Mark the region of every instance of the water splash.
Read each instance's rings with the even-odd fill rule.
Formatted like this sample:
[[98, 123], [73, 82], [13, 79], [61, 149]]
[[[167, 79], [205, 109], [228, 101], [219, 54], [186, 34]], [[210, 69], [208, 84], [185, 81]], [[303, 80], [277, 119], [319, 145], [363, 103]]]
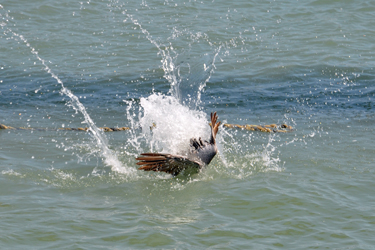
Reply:
[[[223, 46], [212, 46], [207, 35], [199, 32], [195, 33], [186, 30], [180, 31], [175, 27], [164, 45], [156, 39], [131, 15], [124, 13], [132, 22], [146, 37], [148, 41], [156, 47], [161, 58], [161, 67], [164, 72], [164, 78], [171, 84], [168, 93], [153, 93], [147, 97], [141, 98], [139, 103], [133, 100], [125, 102], [129, 105], [126, 107], [127, 117], [130, 122], [131, 128], [129, 138], [123, 152], [128, 156], [126, 160], [130, 164], [134, 164], [134, 156], [145, 151], [154, 151], [183, 154], [188, 149], [190, 137], [202, 137], [206, 139], [209, 134], [209, 130], [207, 116], [210, 111], [204, 113], [196, 110], [202, 110], [202, 103], [201, 96], [207, 83], [215, 70], [215, 62]], [[247, 138], [242, 142], [238, 142], [238, 137], [231, 131], [226, 131], [233, 139], [220, 139], [221, 135], [225, 135], [223, 128], [219, 134], [219, 154], [222, 161], [217, 160], [220, 170], [219, 175], [237, 176], [242, 179], [250, 175], [258, 169], [278, 166], [278, 158], [274, 156], [275, 149], [272, 141], [262, 150], [251, 154], [247, 152], [253, 152], [254, 148], [246, 149], [244, 145], [249, 144], [252, 138]], [[61, 81], [50, 69], [34, 49], [28, 45], [40, 62], [44, 65], [45, 69], [62, 86], [61, 93], [70, 97], [72, 107], [83, 114], [98, 145], [102, 152], [105, 162], [116, 172], [132, 172], [133, 169], [124, 168], [119, 160], [108, 147], [107, 139], [90, 118], [82, 104], [78, 100], [64, 85]], [[203, 54], [201, 48], [195, 51], [194, 45], [204, 40], [209, 47], [208, 52]], [[178, 37], [186, 36], [189, 43], [178, 47]], [[208, 175], [200, 175], [199, 180], [204, 179]], [[114, 156], [114, 163], [107, 163]], [[232, 147], [231, 151], [225, 151], [227, 147]], [[144, 176], [140, 171], [137, 175]]]
[[[171, 36], [165, 41], [166, 45], [154, 38], [146, 28], [133, 16], [123, 11], [129, 20], [145, 35], [147, 40], [156, 47], [161, 58], [161, 66], [164, 72], [164, 78], [170, 83], [170, 88], [167, 94], [153, 93], [149, 96], [140, 100], [138, 113], [139, 117], [138, 124], [142, 129], [142, 135], [138, 137], [133, 137], [132, 142], [137, 141], [137, 150], [142, 152], [142, 149], [147, 151], [183, 154], [188, 151], [190, 137], [201, 137], [205, 140], [209, 135], [209, 129], [207, 117], [207, 113], [202, 111], [201, 95], [215, 69], [215, 63], [223, 47], [230, 48], [228, 44], [224, 42], [217, 46], [212, 43], [207, 35], [199, 32], [195, 33], [185, 30], [181, 31], [174, 27]], [[277, 148], [274, 144], [274, 137], [270, 135], [266, 146], [260, 149], [255, 146], [249, 147], [251, 143], [251, 135], [247, 134], [246, 138], [238, 139], [236, 132], [227, 130], [222, 128], [218, 136], [218, 156], [210, 168], [215, 169], [219, 175], [225, 175], [236, 178], [245, 178], [258, 172], [277, 171], [282, 171], [277, 153]], [[210, 52], [202, 54], [201, 48], [194, 52], [194, 46], [203, 41], [209, 46]], [[181, 45], [178, 39], [185, 36], [189, 36], [182, 41], [189, 43]], [[145, 140], [144, 146], [139, 149], [141, 139]], [[206, 174], [199, 178], [207, 178]]]
[[[165, 152], [177, 154], [183, 154], [187, 152], [190, 138], [195, 137], [209, 137], [209, 131], [207, 114], [199, 110], [201, 106], [201, 94], [214, 71], [215, 67], [215, 61], [220, 51], [221, 46], [214, 48], [212, 53], [206, 53], [202, 56], [199, 50], [195, 56], [192, 50], [195, 43], [199, 43], [200, 40], [204, 40], [211, 50], [214, 46], [210, 43], [207, 35], [199, 32], [195, 34], [185, 30], [183, 32], [174, 27], [171, 36], [166, 39], [165, 44], [154, 39], [150, 32], [132, 15], [128, 14], [125, 10], [122, 12], [145, 36], [148, 41], [156, 47], [161, 58], [161, 67], [164, 72], [163, 77], [169, 82], [170, 86], [168, 93], [153, 93], [149, 96], [145, 98], [141, 98], [139, 105], [139, 110], [135, 112], [136, 104], [132, 109], [133, 115], [130, 115], [128, 109], [128, 118], [133, 127], [142, 127], [142, 134], [139, 138], [134, 132], [128, 144], [135, 146], [137, 151], [141, 151], [139, 149], [142, 139], [146, 140], [147, 147], [152, 151]], [[175, 49], [174, 42], [178, 43], [177, 37], [187, 36], [188, 44], [180, 45], [180, 52]], [[134, 121], [135, 113], [139, 114], [138, 121]], [[149, 129], [153, 124], [157, 125], [151, 129]], [[128, 107], [133, 106], [129, 102]]]
[[[198, 138], [200, 137], [209, 139], [209, 128], [205, 113], [201, 111], [192, 110], [181, 104], [173, 97], [155, 93], [146, 98], [141, 98], [140, 104], [143, 110], [143, 116], [140, 120], [140, 126], [145, 129], [143, 130], [143, 134], [149, 143], [151, 151], [164, 152], [175, 154], [180, 154], [187, 153], [190, 138]], [[151, 129], [146, 129], [148, 128], [151, 123], [156, 125]]]
[[[200, 107], [201, 103], [201, 94], [215, 69], [215, 61], [223, 45], [216, 47], [209, 41], [208, 35], [200, 32], [194, 33], [185, 30], [181, 32], [174, 26], [171, 36], [166, 39], [166, 45], [163, 44], [156, 41], [147, 29], [143, 27], [139, 21], [125, 11], [121, 12], [126, 15], [131, 22], [140, 29], [142, 33], [146, 36], [146, 39], [158, 49], [158, 53], [161, 57], [162, 68], [164, 72], [163, 76], [170, 84], [170, 89], [167, 93], [172, 96], [182, 104], [185, 105], [191, 109], [196, 109]], [[201, 51], [198, 51], [195, 55], [193, 52], [194, 44], [198, 44], [202, 40], [206, 42], [206, 43], [212, 51], [201, 55]], [[176, 50], [172, 42], [182, 36], [187, 36], [189, 43], [183, 45], [180, 51]]]

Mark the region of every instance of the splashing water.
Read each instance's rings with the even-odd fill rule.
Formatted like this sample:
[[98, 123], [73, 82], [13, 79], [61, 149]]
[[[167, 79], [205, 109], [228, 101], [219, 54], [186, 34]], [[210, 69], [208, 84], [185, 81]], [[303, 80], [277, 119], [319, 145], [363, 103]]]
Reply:
[[[7, 32], [22, 40], [27, 47], [31, 49], [31, 53], [43, 64], [44, 70], [52, 76], [61, 86], [60, 92], [70, 98], [69, 104], [76, 111], [82, 113], [94, 140], [99, 149], [105, 164], [112, 167], [112, 171], [128, 174], [137, 173], [134, 167], [124, 168], [124, 164], [134, 164], [134, 157], [140, 153], [148, 151], [185, 155], [189, 149], [189, 139], [202, 137], [203, 140], [208, 140], [210, 133], [207, 117], [211, 110], [207, 112], [202, 112], [202, 105], [201, 96], [208, 81], [214, 72], [216, 61], [223, 45], [215, 46], [211, 43], [208, 36], [202, 32], [194, 33], [184, 30], [183, 32], [173, 28], [172, 34], [167, 40], [167, 46], [157, 41], [133, 16], [123, 12], [134, 25], [145, 35], [147, 40], [156, 47], [161, 58], [161, 67], [164, 72], [164, 78], [169, 82], [170, 86], [168, 93], [153, 93], [147, 97], [141, 98], [139, 102], [131, 101], [125, 101], [127, 104], [126, 113], [131, 126], [128, 139], [125, 143], [123, 153], [127, 156], [126, 163], [122, 163], [114, 152], [109, 149], [107, 139], [87, 113], [86, 109], [75, 95], [68, 89], [64, 85], [57, 75], [53, 73], [46, 63], [24, 37], [7, 28]], [[250, 139], [239, 140], [234, 131], [229, 131], [222, 128], [218, 136], [218, 144], [220, 160], [219, 167], [213, 166], [219, 173], [237, 178], [244, 178], [251, 175], [254, 170], [268, 171], [266, 169], [279, 171], [279, 159], [273, 156], [276, 149], [272, 144], [273, 140], [270, 135], [268, 145], [261, 151], [254, 152], [254, 148], [250, 148], [250, 154], [242, 144], [250, 144]], [[201, 48], [194, 52], [194, 45], [201, 45], [203, 40], [209, 47], [210, 52], [201, 54]], [[180, 41], [176, 38], [187, 35], [188, 44], [177, 46]], [[2, 27], [8, 24], [3, 22]], [[138, 176], [143, 176], [140, 172]], [[178, 51], [177, 47], [182, 49]]]
[[150, 150], [175, 154], [187, 153], [190, 138], [194, 137], [198, 138], [199, 137], [208, 138], [209, 134], [209, 130], [208, 123], [206, 119], [206, 114], [200, 111], [191, 110], [187, 107], [181, 104], [172, 96], [166, 96], [159, 94], [153, 94], [146, 98], [142, 98], [140, 103], [143, 109], [143, 116], [140, 121], [141, 128], [146, 128], [151, 124], [156, 124], [151, 130], [147, 129], [143, 131], [144, 135], [150, 143]]
[[[209, 40], [208, 35], [200, 32], [194, 34], [194, 33], [188, 31], [182, 32], [174, 28], [171, 36], [167, 39], [168, 45], [159, 44], [151, 35], [149, 31], [143, 27], [139, 21], [125, 11], [123, 13], [128, 17], [135, 26], [137, 26], [150, 42], [158, 49], [158, 53], [162, 58], [161, 62], [164, 73], [164, 77], [170, 84], [170, 89], [167, 93], [174, 97], [180, 103], [192, 109], [198, 109], [201, 103], [201, 94], [214, 71], [216, 59], [223, 45], [220, 45], [216, 48], [214, 48], [212, 53], [205, 53], [202, 57], [200, 50], [195, 56], [192, 50], [194, 43], [198, 43], [202, 40], [205, 41], [211, 49], [213, 45]], [[189, 44], [181, 47], [183, 47], [182, 51], [177, 51], [173, 46], [172, 41], [183, 35], [189, 36]]]
[[[169, 45], [166, 46], [159, 43], [154, 39], [148, 30], [144, 28], [138, 20], [133, 16], [123, 11], [122, 13], [126, 15], [131, 22], [140, 29], [150, 43], [154, 45], [158, 50], [158, 54], [162, 57], [161, 61], [165, 79], [169, 82], [171, 87], [167, 94], [155, 93], [146, 98], [141, 98], [140, 103], [140, 113], [144, 114], [139, 119], [139, 125], [143, 130], [143, 136], [146, 139], [151, 151], [165, 152], [177, 154], [182, 154], [187, 152], [190, 138], [195, 137], [203, 137], [203, 139], [209, 136], [209, 130], [208, 121], [206, 118], [207, 114], [198, 110], [201, 103], [201, 94], [207, 82], [210, 78], [214, 71], [216, 58], [220, 51], [221, 46], [215, 49], [212, 54], [207, 53], [202, 56], [196, 56], [194, 61], [192, 61], [191, 48], [193, 44], [200, 39], [204, 40], [212, 47], [207, 35], [199, 33], [193, 34], [185, 30], [185, 34], [174, 28], [171, 36], [167, 40]], [[172, 44], [173, 40], [182, 35], [186, 35], [190, 38], [188, 44], [179, 52], [175, 50]], [[131, 124], [135, 124], [130, 115]], [[153, 126], [153, 124], [157, 125], [151, 129], [147, 129]]]
[[[153, 93], [149, 96], [140, 99], [139, 110], [132, 112], [140, 114], [138, 124], [129, 115], [132, 125], [136, 123], [142, 128], [142, 135], [138, 137], [134, 134], [131, 139], [133, 145], [137, 147], [138, 153], [147, 151], [168, 153], [184, 155], [189, 150], [189, 139], [202, 137], [203, 140], [208, 140], [210, 129], [208, 125], [207, 112], [201, 111], [201, 95], [215, 68], [215, 62], [223, 45], [214, 48], [207, 35], [199, 32], [195, 34], [186, 30], [182, 32], [174, 28], [166, 46], [154, 39], [148, 30], [142, 26], [140, 22], [131, 15], [123, 12], [158, 50], [158, 54], [162, 57], [161, 61], [165, 79], [170, 83], [170, 89], [167, 94]], [[260, 151], [250, 153], [241, 144], [250, 144], [249, 138], [238, 142], [234, 132], [221, 128], [222, 135], [218, 135], [218, 145], [220, 162], [219, 173], [238, 178], [245, 178], [255, 171], [280, 171], [279, 158], [274, 156], [276, 148], [273, 144], [273, 136], [269, 136], [267, 146]], [[195, 42], [201, 39], [205, 41], [213, 51], [202, 55], [193, 52]], [[189, 36], [188, 44], [181, 46], [181, 52], [175, 49], [172, 42], [181, 42], [174, 39], [185, 35]], [[145, 144], [141, 147], [140, 140], [145, 140]]]

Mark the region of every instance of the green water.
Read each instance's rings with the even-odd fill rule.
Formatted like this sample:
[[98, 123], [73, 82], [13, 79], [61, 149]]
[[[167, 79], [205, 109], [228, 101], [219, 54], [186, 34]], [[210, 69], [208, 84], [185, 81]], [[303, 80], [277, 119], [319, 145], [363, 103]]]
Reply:
[[[11, 126], [37, 128], [33, 130], [0, 130], [0, 249], [343, 249], [372, 249], [375, 244], [374, 151], [374, 84], [375, 4], [371, 1], [208, 1], [146, 1], [136, 2], [114, 1], [58, 2], [50, 0], [26, 1], [2, 1], [0, 9], [0, 123]], [[177, 153], [188, 146], [190, 136], [207, 136], [209, 113], [217, 111], [220, 122], [237, 124], [255, 124], [286, 123], [294, 128], [292, 132], [272, 134], [220, 127], [217, 140], [219, 152], [210, 165], [197, 175], [173, 178], [166, 174], [137, 171], [135, 156], [150, 151]], [[128, 126], [132, 130], [110, 133], [92, 133], [58, 130], [63, 127], [86, 127], [94, 129], [103, 126]], [[156, 127], [148, 131], [154, 122]]]

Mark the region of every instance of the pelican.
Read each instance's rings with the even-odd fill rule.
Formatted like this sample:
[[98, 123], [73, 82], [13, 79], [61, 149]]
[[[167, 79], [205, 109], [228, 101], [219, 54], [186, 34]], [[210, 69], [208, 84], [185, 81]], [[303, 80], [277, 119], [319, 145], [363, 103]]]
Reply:
[[188, 171], [197, 172], [204, 167], [208, 165], [217, 153], [216, 139], [216, 135], [218, 131], [221, 122], [217, 122], [218, 117], [216, 113], [211, 113], [211, 121], [210, 125], [211, 129], [211, 136], [209, 141], [204, 141], [204, 143], [200, 137], [198, 140], [195, 138], [190, 139], [190, 150], [187, 157], [183, 156], [163, 153], [142, 153], [140, 157], [136, 158], [137, 162], [136, 164], [142, 166], [138, 168], [139, 170], [150, 171], [165, 172], [176, 176], [184, 170]]

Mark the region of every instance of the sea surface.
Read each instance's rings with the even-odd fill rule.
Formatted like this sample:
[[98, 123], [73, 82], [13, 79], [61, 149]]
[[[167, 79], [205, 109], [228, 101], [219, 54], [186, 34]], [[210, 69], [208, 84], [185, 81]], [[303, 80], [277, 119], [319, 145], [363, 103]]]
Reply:
[[[375, 0], [333, 0], [207, 1], [191, 1], [53, 0], [2, 0], [0, 4], [0, 123], [19, 129], [0, 130], [0, 249], [375, 249]], [[216, 111], [222, 123], [245, 125], [287, 124], [294, 129], [285, 133], [269, 133], [220, 127], [217, 140], [219, 152], [212, 162], [198, 174], [177, 176], [137, 170], [135, 157], [144, 152], [159, 152], [182, 154], [188, 150], [190, 137], [209, 138], [209, 114]], [[99, 127], [130, 127], [125, 132], [103, 132]], [[65, 130], [87, 126], [89, 132]]]

